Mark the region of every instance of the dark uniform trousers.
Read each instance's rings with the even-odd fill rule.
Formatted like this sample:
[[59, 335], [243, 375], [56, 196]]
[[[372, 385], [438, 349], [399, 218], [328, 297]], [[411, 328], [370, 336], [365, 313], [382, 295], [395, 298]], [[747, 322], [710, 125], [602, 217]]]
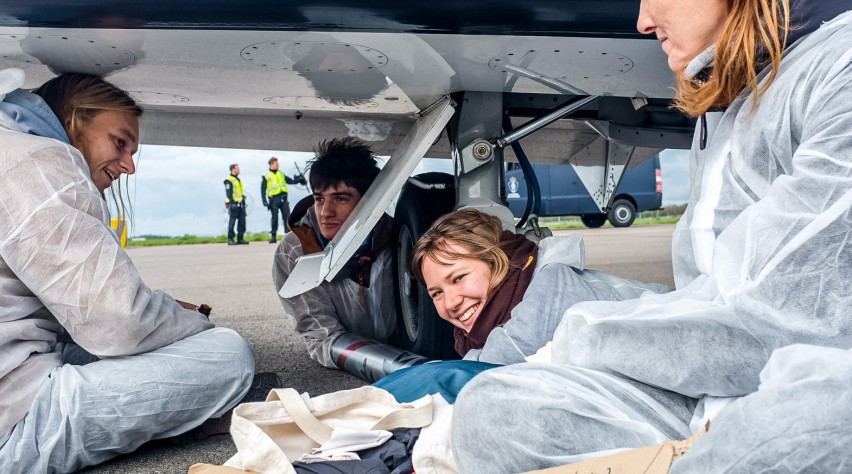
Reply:
[[243, 201], [239, 203], [231, 202], [228, 207], [229, 214], [228, 235], [229, 241], [235, 241], [234, 225], [236, 221], [237, 227], [237, 232], [236, 234], [237, 240], [243, 240], [246, 229], [246, 209]]
[[287, 224], [290, 214], [290, 210], [287, 198], [287, 193], [281, 193], [269, 198], [269, 209], [271, 213], [271, 234], [273, 237], [277, 235], [278, 227], [278, 213], [280, 212], [283, 222], [285, 235], [289, 231]]

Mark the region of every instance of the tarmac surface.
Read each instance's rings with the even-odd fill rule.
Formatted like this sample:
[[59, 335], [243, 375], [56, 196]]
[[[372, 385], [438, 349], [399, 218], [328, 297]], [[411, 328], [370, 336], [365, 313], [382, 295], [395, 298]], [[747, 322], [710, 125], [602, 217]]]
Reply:
[[[214, 308], [210, 319], [218, 325], [234, 329], [249, 342], [255, 355], [257, 372], [276, 372], [283, 384], [314, 395], [363, 386], [364, 382], [344, 372], [322, 368], [307, 356], [303, 343], [291, 330], [271, 279], [272, 257], [276, 246], [262, 242], [254, 242], [246, 246], [227, 246], [223, 244], [129, 248], [128, 252], [148, 285], [165, 291], [176, 298], [198, 304], [205, 303]], [[625, 227], [558, 231], [556, 235], [583, 232], [585, 237], [587, 267], [643, 281], [663, 283], [674, 287], [671, 265], [671, 236], [675, 225]], [[222, 464], [236, 452], [229, 435], [220, 435], [186, 446], [144, 446], [135, 452], [82, 471], [89, 474], [124, 473], [185, 473], [193, 463]]]

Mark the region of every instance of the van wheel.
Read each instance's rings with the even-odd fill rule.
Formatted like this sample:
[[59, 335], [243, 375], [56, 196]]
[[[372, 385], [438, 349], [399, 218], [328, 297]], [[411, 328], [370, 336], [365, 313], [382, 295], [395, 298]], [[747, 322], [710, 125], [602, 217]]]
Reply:
[[397, 247], [394, 253], [394, 267], [398, 316], [397, 345], [403, 349], [431, 359], [459, 359], [454, 347], [453, 326], [440, 318], [424, 286], [416, 280], [410, 267], [413, 249], [418, 239], [438, 217], [451, 211], [455, 203], [454, 181], [452, 176], [444, 173], [425, 173], [416, 177], [421, 181], [432, 184], [439, 182], [449, 185], [443, 190], [425, 190], [407, 183], [401, 191], [394, 216], [398, 236]]
[[607, 216], [606, 214], [586, 214], [581, 216], [581, 220], [587, 227], [592, 228], [598, 228], [602, 226], [606, 222]]
[[610, 210], [608, 216], [610, 223], [615, 227], [629, 227], [634, 222], [636, 214], [635, 206], [629, 201], [625, 199], [617, 199]]

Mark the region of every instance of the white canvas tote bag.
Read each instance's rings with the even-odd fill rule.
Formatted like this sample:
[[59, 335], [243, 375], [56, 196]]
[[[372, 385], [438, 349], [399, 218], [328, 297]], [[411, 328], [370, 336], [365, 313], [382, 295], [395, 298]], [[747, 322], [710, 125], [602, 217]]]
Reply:
[[300, 395], [295, 389], [275, 389], [270, 392], [266, 402], [244, 403], [234, 409], [230, 431], [238, 452], [226, 465], [260, 473], [296, 474], [291, 463], [303, 454], [310, 453], [330, 439], [333, 429], [340, 428], [363, 431], [370, 430], [392, 430], [398, 428], [421, 428], [430, 424], [433, 416], [432, 396], [427, 396], [410, 403], [399, 403], [385, 390], [370, 386], [365, 386], [356, 389], [340, 391], [311, 398], [306, 394]]

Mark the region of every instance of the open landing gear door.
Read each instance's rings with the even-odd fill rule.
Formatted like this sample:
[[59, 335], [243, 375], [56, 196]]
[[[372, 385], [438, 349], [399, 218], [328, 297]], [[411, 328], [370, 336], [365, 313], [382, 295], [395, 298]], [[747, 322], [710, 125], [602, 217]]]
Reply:
[[423, 112], [389, 160], [335, 237], [322, 252], [301, 257], [279, 292], [282, 297], [288, 298], [296, 296], [316, 287], [324, 280], [332, 280], [367, 237], [370, 232], [432, 144], [438, 137], [454, 113], [450, 99], [445, 97]]

